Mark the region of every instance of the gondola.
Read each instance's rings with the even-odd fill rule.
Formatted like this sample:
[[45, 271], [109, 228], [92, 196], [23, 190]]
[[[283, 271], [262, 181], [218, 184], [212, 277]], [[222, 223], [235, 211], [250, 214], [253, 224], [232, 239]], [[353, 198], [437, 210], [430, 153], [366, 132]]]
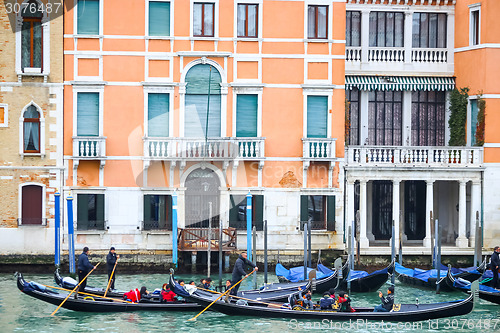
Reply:
[[[328, 268], [320, 263], [318, 263], [316, 270], [316, 278], [312, 280], [312, 291], [319, 293], [323, 293], [332, 288], [336, 288], [338, 283], [338, 275], [337, 271]], [[284, 284], [287, 283], [293, 283], [299, 281], [304, 281], [304, 270], [303, 266], [291, 268], [290, 270], [287, 269], [279, 263], [276, 265], [276, 274], [280, 282]], [[347, 262], [342, 267], [342, 274], [340, 277], [340, 281], [347, 276], [348, 269]], [[314, 269], [307, 267], [307, 275]]]
[[[190, 302], [183, 302], [161, 303], [157, 300], [135, 303], [121, 301], [118, 299], [102, 298], [85, 296], [87, 297], [80, 296], [76, 299], [71, 295], [62, 306], [63, 308], [75, 311], [92, 312], [119, 312], [142, 311], [178, 311], [201, 310], [200, 305]], [[69, 293], [61, 293], [53, 291], [39, 284], [32, 282], [26, 282], [21, 273], [17, 273], [17, 285], [20, 291], [27, 295], [57, 306], [59, 306]]]
[[[238, 290], [237, 294], [236, 296], [245, 298], [251, 300], [262, 302], [263, 301], [267, 302], [271, 301], [280, 302], [284, 302], [288, 301], [289, 297], [294, 294], [298, 294], [299, 288], [305, 290], [311, 287], [312, 281], [302, 281], [304, 282], [290, 283], [273, 283], [265, 285], [259, 289], [249, 290]], [[177, 282], [175, 282], [173, 269], [170, 269], [170, 275], [169, 284], [172, 290], [180, 287]]]
[[[402, 282], [409, 285], [426, 288], [435, 289], [438, 282], [440, 285], [440, 289], [446, 291], [451, 291], [452, 289], [444, 282], [447, 272], [447, 267], [443, 265], [441, 267], [439, 281], [437, 278], [437, 269], [425, 270], [416, 268], [414, 269], [407, 268], [397, 263], [395, 265], [395, 269], [398, 274], [398, 279]], [[471, 282], [480, 278], [483, 273], [487, 263], [484, 261], [479, 267], [475, 268], [474, 267], [462, 269], [452, 269], [452, 273], [455, 277], [464, 279]]]
[[[87, 285], [85, 288], [85, 292], [97, 295], [102, 296], [106, 293], [106, 296], [113, 297], [122, 297], [126, 291], [112, 290], [108, 290], [108, 293], [104, 288], [100, 288]], [[61, 277], [58, 267], [54, 273], [54, 280], [56, 284], [63, 288], [69, 289], [73, 289], [79, 283], [71, 277]]]
[[[471, 286], [471, 282], [468, 281], [462, 278], [458, 278], [452, 275], [451, 269], [449, 269], [446, 276], [445, 281], [448, 286], [453, 289], [462, 291], [466, 292], [470, 292]], [[479, 284], [479, 296], [480, 298], [496, 304], [500, 304], [500, 291], [487, 285]]]
[[390, 274], [394, 274], [395, 264], [394, 259], [389, 265], [389, 266], [383, 269], [375, 271], [370, 274], [364, 271], [351, 271], [349, 276], [349, 270], [347, 271], [346, 278], [342, 280], [341, 284], [340, 284], [338, 289], [347, 290], [348, 288], [348, 282], [350, 282], [350, 288], [351, 292], [370, 292], [378, 290], [383, 284], [385, 284]]
[[[411, 322], [465, 315], [471, 312], [473, 309], [477, 293], [472, 293], [467, 299], [454, 301], [429, 304], [395, 304], [392, 311], [388, 312], [374, 312], [372, 307], [355, 307], [356, 312], [343, 312], [331, 310], [307, 310], [298, 305], [293, 306], [293, 308], [282, 307], [278, 307], [273, 304], [251, 303], [245, 303], [240, 300], [236, 301], [229, 298], [229, 300], [219, 300], [213, 303], [210, 309], [229, 315], [248, 316], [275, 318], [291, 318], [299, 320], [307, 319], [328, 320], [351, 320], [355, 321], [360, 320], [408, 321]], [[177, 285], [173, 290], [178, 294], [203, 306], [207, 306], [214, 301], [219, 296], [195, 290], [189, 293]], [[477, 288], [478, 282], [474, 282]]]

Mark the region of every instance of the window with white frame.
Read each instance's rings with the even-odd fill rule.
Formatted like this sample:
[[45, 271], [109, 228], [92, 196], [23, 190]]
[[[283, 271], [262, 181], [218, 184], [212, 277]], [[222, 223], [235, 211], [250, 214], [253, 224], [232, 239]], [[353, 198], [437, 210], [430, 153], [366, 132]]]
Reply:
[[445, 92], [441, 91], [414, 91], [412, 94], [411, 130], [412, 144], [414, 146], [445, 146], [445, 128], [446, 124], [445, 113]]
[[254, 38], [258, 37], [258, 4], [237, 4], [237, 37], [245, 37]]
[[0, 127], [7, 127], [8, 125], [8, 106], [9, 105], [0, 103]]
[[40, 125], [40, 114], [37, 109], [34, 105], [30, 105], [23, 114], [23, 149], [24, 153], [40, 153], [40, 134], [41, 130]]
[[77, 92], [77, 136], [99, 136], [99, 98], [100, 100], [99, 92]]
[[470, 21], [469, 19], [470, 27], [470, 45], [479, 45], [480, 43], [480, 6], [471, 6], [470, 9]]
[[360, 122], [361, 119], [360, 114], [360, 92], [358, 88], [354, 88], [345, 90], [346, 97], [346, 101], [348, 104], [349, 114], [348, 125], [347, 141], [349, 145], [360, 145], [360, 131], [361, 127]]
[[257, 137], [258, 119], [258, 94], [238, 94], [236, 97], [236, 137]]
[[77, 230], [105, 230], [105, 194], [90, 194], [77, 194]]
[[42, 23], [43, 13], [39, 4], [36, 0], [30, 0], [26, 5], [26, 10], [21, 11], [22, 22], [21, 35], [21, 67], [23, 72], [28, 68], [39, 69], [40, 73], [43, 69], [43, 28]]
[[447, 22], [447, 15], [443, 13], [413, 13], [412, 46], [415, 48], [446, 48]]
[[215, 3], [205, 3], [197, 2], [193, 4], [193, 36], [198, 37], [213, 37], [214, 35], [215, 7]]
[[143, 230], [172, 230], [172, 195], [159, 195], [145, 194], [144, 199]]
[[309, 5], [308, 8], [308, 35], [307, 35], [309, 39], [328, 39], [328, 6], [320, 5]]
[[77, 34], [88, 35], [99, 35], [100, 28], [99, 24], [100, 16], [100, 0], [78, 0], [77, 7]]
[[147, 93], [148, 102], [148, 137], [169, 137], [169, 93]]
[[346, 46], [352, 46], [356, 47], [361, 45], [361, 11], [346, 11]]
[[148, 22], [149, 32], [149, 36], [170, 36], [170, 15], [171, 5], [169, 1], [149, 1], [148, 9], [149, 15]]
[[379, 12], [375, 11], [370, 13], [369, 20], [369, 47], [404, 47], [404, 14], [401, 12]]
[[469, 127], [470, 127], [469, 131], [470, 135], [470, 145], [472, 146], [476, 146], [477, 142], [476, 131], [477, 133], [478, 117], [479, 110], [478, 105], [478, 100], [476, 99], [469, 99], [470, 109], [471, 114]]
[[44, 191], [43, 186], [32, 184], [21, 185], [21, 216], [18, 221], [18, 225], [45, 225], [46, 221], [43, 217], [44, 197], [43, 199]]
[[392, 145], [397, 146], [402, 145], [402, 103], [403, 95], [402, 91], [369, 91], [368, 118], [368, 145]]
[[320, 96], [309, 95], [307, 98], [307, 138], [327, 138], [328, 109], [328, 96]]

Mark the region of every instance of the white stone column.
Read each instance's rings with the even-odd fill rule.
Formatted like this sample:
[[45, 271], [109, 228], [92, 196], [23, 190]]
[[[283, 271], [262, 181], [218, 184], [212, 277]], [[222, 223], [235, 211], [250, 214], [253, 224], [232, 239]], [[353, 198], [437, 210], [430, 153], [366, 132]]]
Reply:
[[466, 181], [462, 179], [459, 183], [459, 220], [458, 229], [459, 233], [458, 237], [456, 241], [456, 246], [460, 248], [468, 247], [468, 241], [466, 237]]
[[369, 37], [369, 19], [370, 11], [368, 10], [365, 10], [361, 11], [361, 64], [366, 64], [368, 63], [368, 59]]
[[[345, 225], [346, 229], [345, 228], [344, 232], [348, 231], [348, 227], [353, 222], [355, 217], [354, 212], [354, 188], [355, 190], [354, 184], [355, 180], [353, 179], [348, 179], [347, 182], [347, 208]], [[345, 237], [348, 237], [347, 233]]]
[[399, 229], [400, 207], [400, 184], [401, 180], [399, 179], [393, 179], [393, 214], [392, 218], [395, 223], [395, 242], [397, 248], [399, 244]]
[[[360, 131], [359, 135], [360, 135], [359, 145], [363, 145], [367, 144], [368, 140], [368, 121], [369, 93], [366, 91], [360, 91], [360, 110], [359, 117]], [[367, 161], [365, 160], [362, 162], [364, 163]]]
[[360, 201], [360, 248], [369, 248], [369, 241], [367, 237], [367, 180], [360, 180], [360, 197], [359, 195]]
[[481, 193], [481, 183], [478, 179], [472, 182], [471, 191], [471, 203], [470, 222], [471, 220], [470, 229], [470, 234], [469, 243], [470, 247], [475, 247], [476, 229], [476, 212], [480, 212]]
[[412, 61], [411, 57], [412, 49], [412, 39], [413, 17], [413, 12], [405, 12], [404, 17], [404, 45], [405, 57], [404, 61], [405, 63], [405, 67], [409, 66], [410, 65]]
[[434, 209], [433, 205], [434, 201], [433, 195], [434, 191], [433, 190], [434, 180], [427, 180], [426, 183], [426, 210], [425, 208], [426, 216], [425, 220], [426, 226], [426, 235], [423, 241], [423, 246], [430, 249], [432, 236], [431, 233], [431, 219], [430, 215], [431, 211], [434, 215]]

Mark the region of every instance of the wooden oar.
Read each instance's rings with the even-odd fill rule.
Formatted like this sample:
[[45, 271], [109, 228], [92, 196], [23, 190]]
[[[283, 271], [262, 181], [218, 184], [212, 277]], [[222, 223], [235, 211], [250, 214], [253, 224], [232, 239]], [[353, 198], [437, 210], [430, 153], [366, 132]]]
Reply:
[[[118, 298], [106, 297], [95, 294], [88, 293], [84, 292], [79, 292], [79, 291], [76, 293], [83, 295], [99, 298], [106, 299], [119, 302], [129, 303], [133, 303], [135, 302], [126, 301]], [[38, 284], [45, 287], [54, 289], [58, 290], [67, 291], [72, 291], [69, 289], [62, 288], [46, 285], [40, 283], [36, 283]]]
[[110, 276], [106, 290], [104, 294], [104, 298], [106, 296], [112, 280], [113, 279], [114, 271], [115, 271], [118, 260], [118, 257], [115, 262], [115, 264], [113, 268], [112, 272]]
[[248, 274], [239, 281], [232, 286], [227, 291], [222, 294], [205, 308], [199, 313], [194, 317], [188, 320], [189, 321], [193, 321], [210, 307], [217, 301], [225, 295], [236, 286], [251, 275], [252, 273], [256, 271], [257, 268], [254, 268], [254, 270]]
[[80, 285], [83, 281], [85, 281], [88, 276], [98, 267], [100, 263], [97, 263], [97, 264], [78, 284], [67, 296], [59, 306], [54, 311], [51, 315], [52, 316], [56, 315], [55, 314], [61, 307], [71, 295]]
[[[229, 297], [237, 299], [240, 299], [253, 302], [256, 303], [264, 304], [270, 306], [277, 307], [275, 306], [280, 307], [281, 305], [281, 303], [271, 303], [255, 300], [242, 297], [238, 296], [230, 295]], [[209, 292], [216, 294], [222, 294], [222, 293], [215, 291], [198, 287], [197, 288], [197, 289]]]

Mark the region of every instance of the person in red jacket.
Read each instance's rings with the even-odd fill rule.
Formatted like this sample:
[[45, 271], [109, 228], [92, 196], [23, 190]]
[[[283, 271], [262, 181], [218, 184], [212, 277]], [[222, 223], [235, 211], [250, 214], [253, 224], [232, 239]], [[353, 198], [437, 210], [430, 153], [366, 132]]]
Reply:
[[168, 285], [168, 284], [165, 283], [162, 288], [161, 295], [161, 302], [163, 303], [168, 302], [172, 302], [176, 301], [175, 296], [176, 298], [176, 294], [172, 291]]
[[344, 292], [340, 292], [338, 298], [338, 303], [340, 306], [340, 311], [343, 312], [355, 312], [355, 310], [351, 307], [350, 303], [351, 301], [347, 294]]
[[137, 288], [134, 290], [130, 290], [129, 292], [125, 293], [124, 294], [123, 299], [126, 300], [133, 302], [139, 302], [141, 298], [140, 292]]

